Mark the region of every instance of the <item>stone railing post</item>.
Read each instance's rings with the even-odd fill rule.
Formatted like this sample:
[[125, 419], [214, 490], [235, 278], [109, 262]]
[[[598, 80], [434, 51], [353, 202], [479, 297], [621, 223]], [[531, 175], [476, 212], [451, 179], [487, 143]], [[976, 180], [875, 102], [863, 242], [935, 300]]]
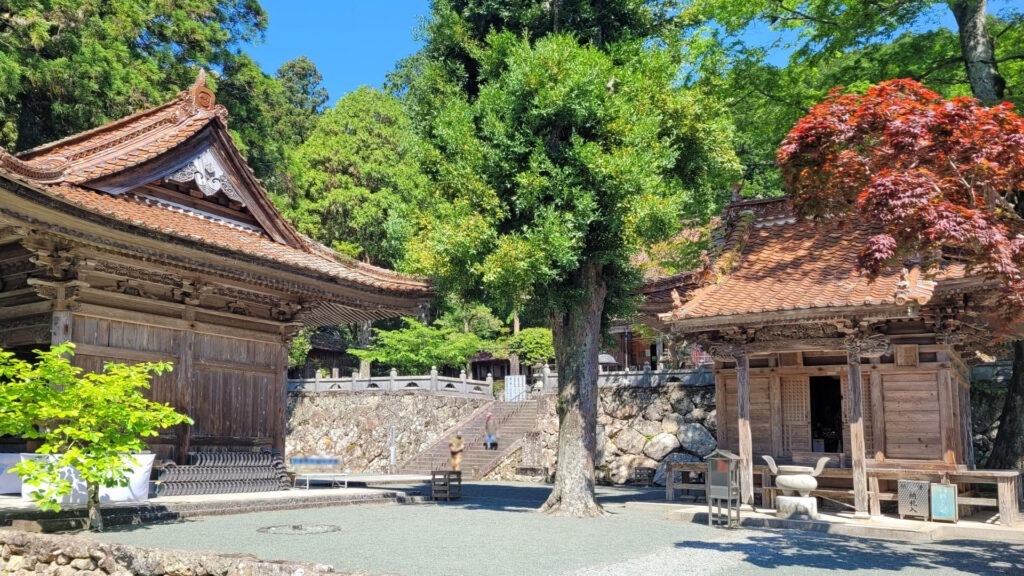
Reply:
[[543, 381], [543, 390], [551, 390], [550, 376], [551, 378], [551, 371], [548, 365], [545, 364], [542, 369]]
[[392, 367], [389, 373], [389, 391], [395, 391], [396, 387], [397, 369]]
[[314, 391], [318, 392], [321, 391], [321, 387], [322, 371], [318, 368], [315, 373]]
[[431, 390], [435, 391], [439, 390], [438, 371], [436, 366], [432, 366], [430, 372], [430, 382]]
[[489, 389], [493, 398], [494, 392], [494, 381], [492, 373], [488, 372], [485, 380], [487, 385], [488, 391]]

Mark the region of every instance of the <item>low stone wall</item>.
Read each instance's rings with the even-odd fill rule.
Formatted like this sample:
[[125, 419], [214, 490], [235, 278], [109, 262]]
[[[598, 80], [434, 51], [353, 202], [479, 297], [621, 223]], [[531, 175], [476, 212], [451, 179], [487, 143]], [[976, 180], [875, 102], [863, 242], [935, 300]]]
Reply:
[[[596, 472], [598, 481], [619, 484], [628, 482], [635, 467], [659, 468], [658, 480], [663, 474], [663, 464], [667, 461], [699, 461], [717, 448], [716, 429], [715, 389], [713, 385], [665, 385], [661, 386], [613, 386], [600, 389], [598, 419]], [[524, 444], [524, 466], [554, 471], [557, 459], [557, 438], [559, 425], [555, 409], [556, 395], [543, 395], [538, 410], [538, 434], [532, 435]]]
[[315, 394], [289, 393], [287, 408], [286, 464], [293, 457], [319, 456], [337, 458], [343, 471], [358, 472], [387, 473], [390, 461], [390, 434], [394, 427], [397, 463], [401, 463], [419, 453], [449, 429], [457, 425], [477, 409], [486, 404], [486, 400], [414, 393], [323, 392]]
[[0, 528], [0, 574], [15, 576], [41, 575], [72, 576], [77, 574], [131, 576], [195, 576], [199, 575], [218, 576], [276, 576], [310, 574], [339, 574], [329, 566], [309, 563], [261, 560], [252, 555], [224, 555], [176, 550], [169, 550], [102, 543], [86, 537], [29, 533]]

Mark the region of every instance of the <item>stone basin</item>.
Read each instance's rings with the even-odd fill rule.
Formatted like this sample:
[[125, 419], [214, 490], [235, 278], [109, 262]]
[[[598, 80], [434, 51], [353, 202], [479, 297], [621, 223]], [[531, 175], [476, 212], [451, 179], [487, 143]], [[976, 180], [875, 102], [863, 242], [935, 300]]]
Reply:
[[783, 475], [790, 474], [813, 474], [814, 468], [809, 466], [795, 465], [777, 465], [778, 473]]

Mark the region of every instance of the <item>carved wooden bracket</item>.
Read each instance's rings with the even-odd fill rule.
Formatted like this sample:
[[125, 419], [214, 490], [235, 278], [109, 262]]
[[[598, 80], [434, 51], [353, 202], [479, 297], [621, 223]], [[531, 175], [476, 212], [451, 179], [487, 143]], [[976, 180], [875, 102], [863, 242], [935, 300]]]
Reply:
[[735, 361], [747, 355], [747, 350], [744, 345], [732, 342], [720, 341], [700, 341], [699, 344], [702, 350], [708, 353], [717, 361]]
[[69, 246], [54, 243], [45, 239], [29, 236], [22, 246], [35, 253], [28, 259], [33, 263], [44, 268], [46, 277], [55, 280], [66, 280], [75, 276], [74, 269], [79, 260], [73, 249]]
[[285, 302], [271, 308], [271, 315], [273, 319], [280, 321], [290, 321], [296, 318], [297, 314], [302, 311], [304, 305], [294, 302]]
[[29, 285], [33, 286], [37, 294], [44, 299], [53, 300], [55, 304], [55, 309], [62, 310], [76, 310], [80, 308], [81, 303], [77, 301], [81, 294], [82, 289], [87, 288], [90, 284], [77, 280], [62, 282], [57, 282], [34, 278], [29, 278], [27, 281]]
[[851, 359], [855, 358], [858, 359], [862, 357], [876, 358], [886, 354], [891, 350], [891, 342], [887, 336], [879, 334], [865, 336], [861, 335], [851, 335], [846, 337], [844, 341], [845, 346]]

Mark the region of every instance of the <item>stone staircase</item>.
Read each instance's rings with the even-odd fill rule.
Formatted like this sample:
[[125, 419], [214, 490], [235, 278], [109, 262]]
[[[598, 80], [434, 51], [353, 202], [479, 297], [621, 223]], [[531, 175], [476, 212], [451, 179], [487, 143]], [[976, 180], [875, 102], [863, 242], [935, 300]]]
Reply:
[[[463, 455], [461, 468], [464, 480], [473, 480], [480, 479], [499, 464], [511, 451], [513, 445], [536, 426], [537, 401], [532, 398], [521, 402], [497, 402], [484, 406], [459, 425], [449, 430], [440, 438], [419, 454], [399, 467], [399, 474], [428, 474], [433, 470], [449, 468], [449, 455], [448, 444], [457, 432], [461, 432], [466, 446]], [[492, 414], [497, 422], [498, 450], [486, 450], [483, 444], [485, 435], [484, 428], [488, 412]]]

